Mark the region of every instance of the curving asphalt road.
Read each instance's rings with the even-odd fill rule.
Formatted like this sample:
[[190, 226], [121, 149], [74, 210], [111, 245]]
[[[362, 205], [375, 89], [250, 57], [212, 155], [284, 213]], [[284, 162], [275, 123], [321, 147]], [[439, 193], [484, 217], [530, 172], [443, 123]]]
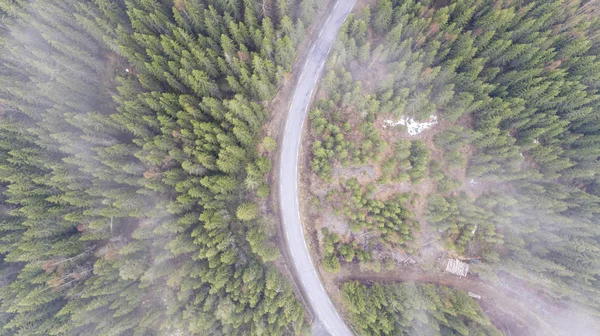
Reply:
[[310, 256], [304, 237], [300, 215], [298, 197], [298, 171], [300, 144], [302, 129], [317, 81], [326, 61], [330, 49], [334, 42], [339, 29], [357, 0], [337, 0], [311, 48], [297, 83], [287, 119], [282, 143], [280, 169], [280, 204], [283, 220], [283, 229], [299, 283], [316, 317], [325, 327], [332, 336], [343, 336], [352, 334], [332, 303], [322, 285]]

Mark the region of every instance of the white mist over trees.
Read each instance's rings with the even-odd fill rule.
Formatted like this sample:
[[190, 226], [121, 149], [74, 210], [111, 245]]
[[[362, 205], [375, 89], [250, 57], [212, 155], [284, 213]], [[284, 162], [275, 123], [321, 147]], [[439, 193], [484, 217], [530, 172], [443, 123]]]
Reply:
[[[412, 226], [411, 235], [430, 234], [441, 240], [444, 250], [483, 260], [470, 269], [482, 278], [495, 283], [499, 274], [528, 285], [551, 302], [567, 307], [573, 303], [584, 307], [591, 316], [600, 316], [600, 236], [598, 215], [600, 210], [600, 148], [599, 144], [600, 124], [597, 115], [600, 110], [600, 3], [586, 0], [528, 1], [453, 1], [379, 0], [365, 7], [346, 21], [330, 58], [328, 73], [322, 81], [320, 99], [311, 113], [312, 143], [311, 169], [321, 180], [333, 182], [321, 202], [337, 204], [335, 212], [349, 227], [341, 239], [328, 230], [322, 245], [329, 251], [322, 257], [331, 270], [339, 270], [349, 252], [340, 250], [341, 244], [352, 246], [360, 253], [397, 250], [417, 252], [419, 240], [403, 238], [390, 242], [389, 235]], [[345, 196], [347, 177], [334, 174], [336, 170], [357, 168], [366, 164], [376, 167], [373, 180], [363, 176], [364, 186], [372, 197], [388, 199], [402, 194], [379, 196], [379, 191], [409, 186], [410, 199], [426, 198], [427, 205], [422, 214], [416, 211], [416, 220], [428, 223], [429, 232], [420, 232], [412, 217], [391, 228], [379, 223], [390, 211], [371, 213], [372, 204], [358, 195]], [[439, 124], [419, 135], [404, 134], [401, 128], [385, 128], [385, 120], [405, 117], [422, 121], [437, 115]], [[397, 334], [389, 331], [374, 331], [375, 323], [365, 328], [365, 334]], [[364, 324], [364, 315], [356, 314], [353, 320], [356, 325]], [[357, 262], [372, 269], [373, 259]], [[365, 223], [358, 227], [352, 225], [358, 218]]]
[[1, 1], [0, 112], [0, 170], [2, 210], [0, 224], [0, 335], [174, 335], [178, 334], [251, 335], [277, 335], [299, 333], [306, 317], [286, 280], [270, 262], [280, 255], [273, 238], [266, 234], [256, 203], [268, 195], [265, 177], [272, 165], [269, 159], [257, 151], [262, 126], [268, 115], [262, 102], [272, 99], [295, 58], [295, 46], [303, 39], [305, 27], [300, 17], [312, 18], [321, 5], [314, 1], [196, 1], [188, 0], [166, 1], [143, 0], [37, 1]]
[[[270, 113], [266, 107], [290, 72], [299, 46], [326, 3], [319, 0], [0, 0], [0, 335], [291, 335], [306, 332], [306, 315], [288, 282], [273, 263], [280, 257], [273, 231], [262, 211], [276, 142], [261, 133]], [[334, 167], [377, 165], [377, 180], [365, 184], [349, 178], [315, 203], [338, 204], [338, 215], [348, 221], [352, 239], [340, 238], [334, 229], [321, 231], [325, 267], [333, 273], [354, 262], [372, 272], [395, 268], [392, 259], [378, 260], [380, 250], [417, 251], [425, 223], [446, 251], [482, 261], [469, 269], [490, 284], [509, 279], [534, 290], [545, 300], [596, 320], [600, 314], [600, 119], [600, 3], [592, 0], [378, 0], [360, 8], [343, 26], [321, 84], [322, 98], [310, 113], [310, 167], [322, 181], [333, 181]], [[352, 323], [365, 335], [393, 335], [413, 332], [498, 334], [476, 303], [462, 291], [435, 285], [366, 284], [350, 281], [340, 287]], [[383, 120], [426, 120], [434, 115], [439, 123], [419, 134], [399, 136], [402, 127], [382, 129]], [[408, 184], [411, 190], [378, 199], [379, 186]], [[422, 185], [431, 186], [421, 199], [417, 196]]]

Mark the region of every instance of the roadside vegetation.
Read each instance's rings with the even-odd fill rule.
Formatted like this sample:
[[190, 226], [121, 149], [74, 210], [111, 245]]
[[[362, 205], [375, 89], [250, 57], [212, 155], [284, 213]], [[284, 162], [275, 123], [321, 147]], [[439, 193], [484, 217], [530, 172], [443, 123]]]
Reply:
[[[369, 264], [382, 263], [391, 255], [404, 255], [430, 271], [437, 256], [474, 260], [470, 271], [485, 281], [496, 283], [500, 274], [532, 288], [554, 303], [582, 305], [591, 316], [600, 316], [600, 234], [597, 229], [600, 208], [599, 123], [596, 112], [600, 110], [600, 6], [595, 1], [451, 1], [380, 0], [365, 6], [346, 21], [332, 51], [311, 117], [312, 154], [310, 164], [314, 174], [310, 188], [320, 212], [314, 214], [318, 230], [328, 230], [321, 237], [324, 262], [330, 263], [337, 254], [341, 267], [325, 267], [332, 272], [344, 267], [344, 262], [363, 263], [359, 258], [345, 258], [340, 249], [347, 243], [370, 255]], [[365, 334], [399, 334], [392, 329], [375, 331], [375, 324], [364, 327]], [[386, 216], [389, 201], [405, 216]], [[433, 258], [421, 253], [426, 249], [437, 249]], [[353, 320], [358, 325], [367, 319], [358, 313]], [[403, 265], [402, 260], [394, 260], [394, 268]], [[342, 237], [332, 245], [332, 236]], [[424, 125], [416, 131], [413, 124]]]

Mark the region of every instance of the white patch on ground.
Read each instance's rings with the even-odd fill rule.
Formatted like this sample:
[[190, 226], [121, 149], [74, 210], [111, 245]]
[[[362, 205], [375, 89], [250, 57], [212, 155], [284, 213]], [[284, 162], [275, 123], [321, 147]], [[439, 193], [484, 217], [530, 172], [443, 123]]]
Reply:
[[469, 183], [472, 187], [473, 186], [477, 184], [477, 182], [473, 179], [471, 179]]
[[432, 127], [438, 123], [437, 116], [431, 115], [428, 121], [420, 122], [417, 121], [412, 118], [402, 117], [399, 121], [389, 120], [384, 120], [385, 126], [394, 127], [398, 125], [402, 125], [407, 127], [408, 133], [411, 135], [415, 135], [419, 134], [425, 130]]

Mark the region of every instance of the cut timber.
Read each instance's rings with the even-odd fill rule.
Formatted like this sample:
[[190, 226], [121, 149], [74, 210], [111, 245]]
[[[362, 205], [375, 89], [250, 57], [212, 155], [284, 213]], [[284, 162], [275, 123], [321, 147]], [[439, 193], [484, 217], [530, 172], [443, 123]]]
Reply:
[[470, 292], [468, 292], [468, 295], [473, 298], [480, 300], [481, 300], [481, 296], [477, 294]]
[[464, 263], [457, 259], [449, 259], [447, 264], [446, 271], [452, 274], [457, 275], [461, 277], [466, 277], [468, 273], [469, 265], [466, 263]]

